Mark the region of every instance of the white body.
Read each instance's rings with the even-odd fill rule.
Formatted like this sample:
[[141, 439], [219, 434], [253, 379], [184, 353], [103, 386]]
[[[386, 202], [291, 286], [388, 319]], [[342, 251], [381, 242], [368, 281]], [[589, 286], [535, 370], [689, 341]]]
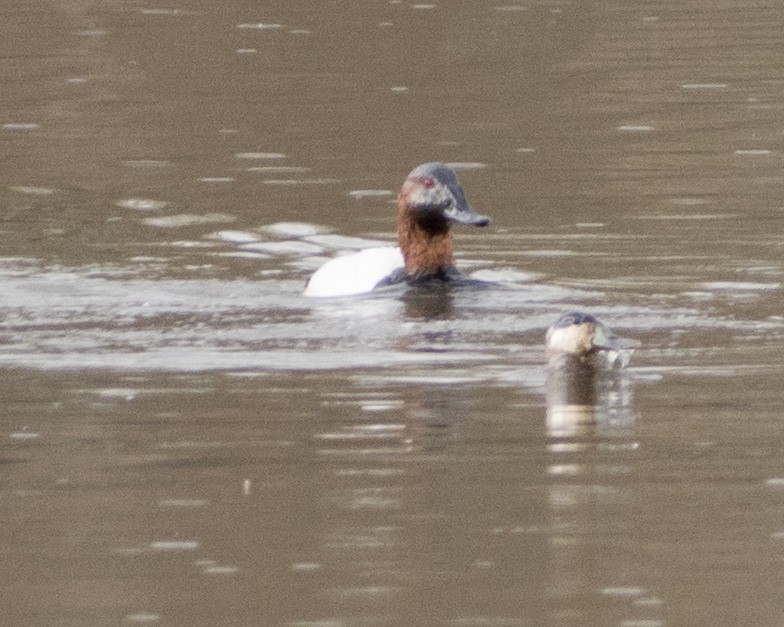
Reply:
[[399, 247], [380, 247], [367, 249], [330, 260], [318, 269], [311, 277], [304, 292], [305, 296], [314, 297], [329, 297], [353, 295], [369, 292], [383, 280], [395, 272], [404, 268], [404, 259]]

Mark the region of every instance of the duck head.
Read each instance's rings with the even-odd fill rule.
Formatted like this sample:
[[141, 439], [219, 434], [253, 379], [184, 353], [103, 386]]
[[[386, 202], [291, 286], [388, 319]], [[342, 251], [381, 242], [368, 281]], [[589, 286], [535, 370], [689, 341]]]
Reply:
[[409, 173], [398, 196], [398, 238], [405, 262], [406, 275], [440, 275], [453, 268], [453, 254], [451, 224], [456, 223], [477, 226], [485, 226], [490, 223], [490, 218], [476, 213], [468, 204], [455, 172], [443, 163], [433, 162], [420, 165]]
[[545, 343], [546, 356], [552, 361], [555, 357], [570, 356], [586, 362], [600, 353], [604, 356], [603, 363], [611, 367], [619, 366], [624, 367], [629, 360], [634, 349], [639, 346], [639, 342], [632, 339], [618, 337], [608, 328], [593, 316], [583, 312], [569, 312], [561, 315], [549, 328], [546, 334]]
[[546, 334], [545, 344], [548, 357], [564, 354], [571, 355], [582, 359], [599, 350], [611, 348], [610, 340], [611, 334], [602, 323], [590, 314], [579, 312], [569, 312], [560, 316], [549, 328]]

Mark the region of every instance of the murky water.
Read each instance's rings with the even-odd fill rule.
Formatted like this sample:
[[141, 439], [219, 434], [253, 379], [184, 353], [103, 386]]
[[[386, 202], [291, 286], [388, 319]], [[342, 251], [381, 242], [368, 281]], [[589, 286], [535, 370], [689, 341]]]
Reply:
[[[0, 397], [3, 624], [16, 625], [287, 625], [299, 627], [386, 625], [778, 625], [784, 620], [780, 582], [784, 572], [784, 456], [781, 445], [782, 274], [783, 7], [753, 0], [661, 2], [239, 2], [141, 3], [115, 2], [15, 3], [0, 22], [0, 74], [6, 89], [0, 126], [3, 166], [0, 170]], [[300, 293], [311, 270], [339, 251], [394, 241], [393, 196], [411, 167], [434, 158], [455, 164], [470, 202], [495, 220], [488, 229], [456, 231], [459, 266], [494, 287], [431, 293], [393, 289], [346, 300], [307, 300]], [[642, 346], [590, 415], [547, 412], [543, 331], [561, 310], [587, 310]]]

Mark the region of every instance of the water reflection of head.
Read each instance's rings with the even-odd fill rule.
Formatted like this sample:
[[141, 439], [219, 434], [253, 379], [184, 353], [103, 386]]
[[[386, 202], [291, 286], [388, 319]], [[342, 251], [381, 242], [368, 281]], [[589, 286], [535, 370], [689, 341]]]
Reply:
[[560, 316], [546, 332], [545, 349], [548, 360], [546, 385], [547, 417], [548, 430], [554, 435], [573, 435], [595, 425], [605, 416], [613, 416], [618, 423], [631, 418], [631, 413], [628, 409], [628, 395], [623, 393], [623, 385], [618, 374], [626, 366], [637, 342], [616, 337], [607, 327], [590, 314], [579, 312], [569, 312]]

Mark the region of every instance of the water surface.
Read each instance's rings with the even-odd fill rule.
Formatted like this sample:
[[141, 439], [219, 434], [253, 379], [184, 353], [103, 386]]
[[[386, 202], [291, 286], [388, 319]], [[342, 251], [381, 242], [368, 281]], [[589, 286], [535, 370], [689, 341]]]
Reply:
[[[6, 10], [0, 29], [0, 76], [7, 88], [0, 129], [4, 160], [0, 180], [0, 375], [3, 541], [3, 623], [46, 625], [106, 624], [351, 626], [368, 625], [780, 625], [784, 465], [779, 436], [784, 397], [779, 383], [784, 335], [781, 290], [781, 31], [784, 9], [758, 2], [596, 2], [335, 3], [22, 3]], [[354, 299], [305, 299], [300, 292], [313, 268], [341, 251], [394, 242], [393, 197], [409, 169], [436, 158], [455, 165], [472, 206], [494, 218], [488, 229], [456, 231], [458, 266], [492, 287], [427, 293], [396, 288]], [[590, 421], [547, 422], [543, 332], [560, 311], [576, 308], [589, 311], [642, 345]]]

